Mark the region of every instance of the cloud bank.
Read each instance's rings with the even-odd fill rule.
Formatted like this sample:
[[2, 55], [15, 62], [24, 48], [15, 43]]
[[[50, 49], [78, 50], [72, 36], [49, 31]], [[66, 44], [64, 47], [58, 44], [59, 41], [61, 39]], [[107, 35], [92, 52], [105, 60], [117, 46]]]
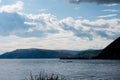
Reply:
[[[70, 17], [69, 17], [59, 20], [54, 15], [50, 14], [44, 14], [46, 13], [38, 14], [34, 14], [36, 15], [31, 14], [27, 14], [11, 13], [4, 12], [0, 13], [0, 34], [1, 36], [5, 36], [14, 35], [22, 37], [46, 37], [50, 35], [54, 35], [58, 34], [63, 33], [64, 36], [64, 33], [70, 33], [74, 36], [81, 38], [87, 38], [91, 40], [92, 40], [97, 36], [108, 39], [113, 39], [117, 38], [120, 34], [120, 19], [109, 19], [111, 20], [100, 19], [93, 21], [92, 21], [85, 19], [82, 20]], [[105, 16], [98, 16], [101, 18], [115, 16], [113, 15], [107, 15]]]
[[0, 8], [0, 12], [6, 12], [10, 13], [13, 12], [17, 12], [21, 10], [22, 10], [23, 6], [23, 2], [22, 1], [18, 1], [14, 4], [1, 6]]

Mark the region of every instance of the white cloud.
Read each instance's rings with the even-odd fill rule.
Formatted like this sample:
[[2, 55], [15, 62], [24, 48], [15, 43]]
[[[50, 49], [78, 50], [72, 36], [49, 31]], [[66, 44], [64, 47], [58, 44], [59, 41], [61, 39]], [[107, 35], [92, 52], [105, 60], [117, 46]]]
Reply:
[[118, 15], [119, 14], [110, 14], [106, 15], [98, 16], [100, 18], [105, 18], [114, 17]]
[[99, 19], [95, 21], [83, 20], [76, 20], [72, 18], [67, 18], [61, 21], [61, 22], [63, 25], [64, 30], [72, 31], [73, 32], [75, 36], [79, 37], [86, 38], [86, 37], [90, 39], [94, 39], [96, 36], [100, 36], [104, 38], [114, 39], [115, 38], [119, 36], [120, 34], [120, 30], [119, 32], [120, 28], [120, 25], [119, 27], [120, 23], [120, 19], [113, 19], [107, 20], [103, 19]]
[[119, 12], [119, 10], [113, 9], [107, 9], [102, 11], [109, 12]]
[[51, 14], [46, 14], [42, 13], [42, 14], [35, 15], [29, 14], [31, 15], [26, 15], [28, 19], [29, 20], [25, 22], [28, 24], [36, 26], [34, 28], [34, 30], [38, 30], [46, 32], [48, 32], [52, 33], [53, 31], [53, 33], [57, 31], [61, 30], [59, 23], [59, 20], [56, 18], [57, 17]]
[[[5, 13], [0, 13], [0, 26], [1, 24], [0, 31], [0, 35], [8, 36], [9, 35], [15, 35], [23, 37], [46, 37], [50, 34], [52, 34], [52, 35], [60, 33], [66, 31], [68, 32], [69, 31], [73, 33], [75, 37], [87, 38], [91, 40], [95, 38], [93, 37], [99, 36], [108, 38], [113, 39], [119, 35], [120, 34], [119, 30], [120, 30], [119, 24], [120, 26], [120, 20], [118, 19], [113, 19], [107, 20], [103, 19], [99, 19], [95, 21], [85, 20], [87, 19], [82, 19], [82, 20], [70, 17], [65, 18], [61, 20], [58, 20], [55, 15], [49, 14], [43, 14], [45, 13], [33, 15], [34, 14], [23, 14], [11, 13], [7, 13], [3, 12]], [[102, 16], [102, 18], [104, 17], [106, 16]], [[7, 25], [6, 23], [7, 21]], [[7, 33], [4, 33], [5, 32]]]
[[116, 6], [120, 4], [115, 3], [111, 3], [113, 4], [104, 4], [104, 6]]
[[[48, 34], [52, 34], [57, 33], [61, 30], [59, 23], [59, 22], [55, 16], [50, 14], [41, 14], [35, 15], [29, 14], [25, 14], [19, 13], [21, 14], [16, 13], [12, 13], [2, 12], [4, 13], [0, 13], [0, 26], [1, 24], [0, 31], [0, 35], [6, 36], [9, 35], [14, 35], [14, 34], [18, 36], [25, 37], [41, 37], [45, 36], [44, 37]], [[7, 25], [6, 23], [7, 21]], [[7, 33], [4, 33], [5, 32]]]
[[23, 2], [22, 1], [18, 1], [14, 4], [1, 6], [0, 8], [0, 12], [8, 12], [8, 13], [21, 11], [23, 8]]

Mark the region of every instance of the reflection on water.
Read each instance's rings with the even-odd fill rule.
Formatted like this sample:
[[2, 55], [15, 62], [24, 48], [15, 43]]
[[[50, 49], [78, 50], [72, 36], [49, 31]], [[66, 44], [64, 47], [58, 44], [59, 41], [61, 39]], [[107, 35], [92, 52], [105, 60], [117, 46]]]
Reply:
[[7, 59], [1, 59], [0, 62], [0, 80], [22, 80], [26, 77], [30, 75], [28, 74], [31, 72], [34, 74], [36, 74], [40, 72], [40, 71], [44, 71], [48, 73], [54, 73], [63, 75], [72, 80], [120, 80], [120, 61], [118, 60], [67, 60], [51, 59], [19, 59], [11, 59], [13, 60]]

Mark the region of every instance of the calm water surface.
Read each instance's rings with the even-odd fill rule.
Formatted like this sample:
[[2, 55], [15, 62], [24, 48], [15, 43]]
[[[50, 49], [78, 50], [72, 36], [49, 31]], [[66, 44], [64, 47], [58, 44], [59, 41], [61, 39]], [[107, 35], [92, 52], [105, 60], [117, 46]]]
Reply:
[[59, 74], [66, 76], [69, 80], [120, 80], [120, 60], [68, 60], [50, 59], [18, 59], [1, 59], [0, 62], [0, 80], [24, 80], [26, 76], [27, 77], [28, 77], [31, 71], [34, 74], [36, 74], [40, 72], [40, 71], [44, 71], [48, 73], [52, 73]]

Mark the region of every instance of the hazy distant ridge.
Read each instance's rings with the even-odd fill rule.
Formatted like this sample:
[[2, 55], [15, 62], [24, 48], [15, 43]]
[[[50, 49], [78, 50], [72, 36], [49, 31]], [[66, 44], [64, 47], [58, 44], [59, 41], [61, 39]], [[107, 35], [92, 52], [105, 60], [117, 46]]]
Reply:
[[28, 59], [31, 58], [91, 58], [97, 55], [98, 55], [101, 50], [91, 50], [79, 51], [65, 50], [52, 50], [38, 49], [18, 49], [16, 50], [2, 54], [1, 56], [0, 54], [0, 58], [6, 58], [15, 59], [15, 58], [19, 59], [24, 58], [22, 59], [26, 58]]

